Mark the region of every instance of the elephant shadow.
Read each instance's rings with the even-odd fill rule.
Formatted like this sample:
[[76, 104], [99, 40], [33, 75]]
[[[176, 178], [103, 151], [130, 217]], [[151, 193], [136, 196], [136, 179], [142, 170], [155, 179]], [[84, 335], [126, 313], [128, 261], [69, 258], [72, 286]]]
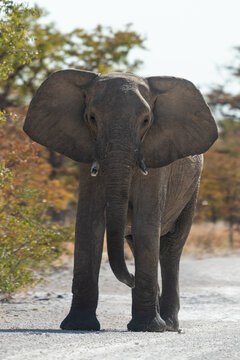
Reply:
[[[0, 333], [13, 333], [32, 334], [36, 335], [47, 334], [67, 334], [89, 334], [89, 331], [76, 330], [72, 330], [52, 329], [38, 329], [40, 328], [33, 329], [24, 328], [20, 329], [0, 329]], [[99, 334], [110, 333], [126, 333], [129, 331], [125, 330], [117, 330], [103, 329], [100, 331], [91, 331], [91, 333]]]

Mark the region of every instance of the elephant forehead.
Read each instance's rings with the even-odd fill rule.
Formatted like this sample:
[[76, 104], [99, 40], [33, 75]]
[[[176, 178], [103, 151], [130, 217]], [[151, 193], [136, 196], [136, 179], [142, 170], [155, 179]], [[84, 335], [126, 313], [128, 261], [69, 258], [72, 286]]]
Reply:
[[107, 76], [100, 77], [89, 95], [89, 104], [93, 107], [97, 109], [103, 109], [103, 107], [109, 107], [109, 106], [118, 108], [127, 107], [134, 107], [140, 110], [149, 109], [148, 101], [149, 103], [149, 89], [144, 80], [140, 78], [135, 76], [129, 77], [119, 76], [113, 76], [105, 75]]
[[129, 92], [133, 92], [137, 90], [141, 92], [142, 95], [147, 97], [149, 93], [149, 88], [147, 82], [142, 78], [132, 74], [120, 73], [112, 73], [105, 75], [98, 78], [93, 89], [93, 92], [105, 95], [111, 95], [109, 94], [116, 95], [124, 95], [124, 93], [128, 94]]
[[119, 115], [127, 111], [130, 115], [132, 113], [138, 115], [146, 111], [150, 111], [150, 106], [146, 100], [139, 91], [138, 89], [129, 89], [126, 91], [122, 90], [122, 88], [118, 88], [113, 91], [109, 91], [109, 89], [101, 90], [95, 93], [95, 96], [93, 96], [89, 104], [92, 109], [96, 111], [112, 112], [116, 111]]

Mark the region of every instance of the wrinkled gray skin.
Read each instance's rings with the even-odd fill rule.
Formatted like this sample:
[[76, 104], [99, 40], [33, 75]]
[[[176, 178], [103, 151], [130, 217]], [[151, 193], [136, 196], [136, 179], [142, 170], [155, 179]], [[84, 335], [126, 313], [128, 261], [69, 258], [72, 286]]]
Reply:
[[[213, 118], [199, 91], [189, 81], [171, 77], [153, 77], [144, 79], [129, 73], [112, 73], [102, 76], [91, 72], [71, 70], [65, 70], [53, 74], [41, 85], [30, 105], [24, 127], [25, 132], [34, 140], [79, 162], [80, 162], [80, 184], [76, 231], [72, 306], [68, 315], [61, 324], [61, 329], [84, 330], [100, 330], [100, 325], [96, 317], [96, 311], [98, 299], [98, 280], [102, 251], [104, 232], [106, 227], [109, 261], [112, 269], [117, 278], [132, 288], [132, 319], [128, 325], [128, 329], [134, 331], [178, 331], [179, 292], [178, 283], [179, 261], [183, 247], [191, 227], [202, 165], [202, 153], [206, 151], [217, 138], [217, 129]], [[135, 277], [129, 273], [125, 263], [123, 246], [125, 236], [135, 256]], [[160, 258], [162, 285], [161, 297], [158, 283], [158, 264]]]

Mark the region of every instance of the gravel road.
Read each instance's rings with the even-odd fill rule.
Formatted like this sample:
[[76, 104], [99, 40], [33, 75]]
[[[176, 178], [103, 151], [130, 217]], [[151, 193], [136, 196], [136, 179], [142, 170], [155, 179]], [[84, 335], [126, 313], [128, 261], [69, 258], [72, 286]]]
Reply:
[[[196, 359], [227, 360], [240, 359], [240, 257], [236, 256], [196, 259], [188, 257], [183, 257], [181, 263], [181, 300], [180, 325], [184, 330], [183, 334], [175, 333], [133, 333], [126, 331], [126, 325], [130, 319], [131, 309], [131, 302], [130, 289], [116, 280], [109, 268], [109, 263], [102, 263], [100, 278], [100, 294], [98, 314], [102, 330], [98, 332], [63, 331], [59, 329], [59, 324], [69, 309], [71, 298], [70, 291], [71, 287], [72, 267], [71, 261], [62, 269], [55, 272], [49, 276], [47, 284], [40, 284], [26, 293], [16, 295], [11, 302], [1, 304], [0, 321], [0, 359], [36, 360], [51, 359], [55, 360], [88, 359], [154, 359], [169, 360]], [[134, 267], [130, 262], [129, 267]]]

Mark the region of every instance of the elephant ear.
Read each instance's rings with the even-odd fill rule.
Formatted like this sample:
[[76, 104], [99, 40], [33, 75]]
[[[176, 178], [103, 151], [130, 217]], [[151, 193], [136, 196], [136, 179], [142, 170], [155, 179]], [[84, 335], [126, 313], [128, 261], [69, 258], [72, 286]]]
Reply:
[[198, 89], [190, 82], [184, 79], [169, 77], [151, 77], [146, 79], [148, 82], [152, 96], [153, 120], [153, 124], [147, 133], [143, 143], [144, 149], [144, 155], [146, 166], [155, 168], [167, 165], [176, 160], [191, 155], [201, 154], [206, 151], [213, 143], [217, 138], [217, 129], [215, 121], [211, 114], [210, 110]]
[[93, 154], [93, 141], [84, 119], [85, 101], [85, 97], [84, 93], [93, 80], [98, 76], [96, 73], [86, 71], [70, 70], [63, 70], [52, 74], [40, 87], [33, 98], [30, 104], [23, 129], [29, 135], [31, 139], [51, 149], [67, 156], [74, 160], [81, 162], [91, 162]]

